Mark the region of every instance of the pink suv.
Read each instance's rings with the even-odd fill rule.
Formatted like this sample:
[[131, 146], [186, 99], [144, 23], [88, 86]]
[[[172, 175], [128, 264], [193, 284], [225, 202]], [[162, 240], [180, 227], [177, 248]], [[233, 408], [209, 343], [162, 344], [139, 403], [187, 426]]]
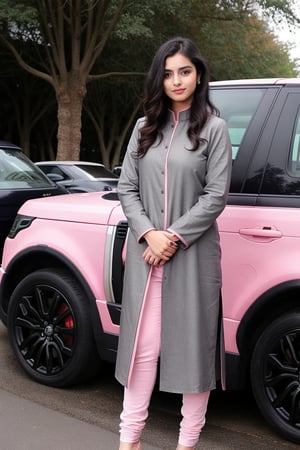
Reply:
[[[242, 389], [250, 382], [259, 408], [271, 425], [287, 439], [300, 443], [300, 135], [300, 79], [280, 80], [248, 80], [212, 83], [211, 92], [213, 100], [228, 123], [233, 149], [233, 167], [231, 189], [227, 207], [218, 221], [222, 245], [224, 325], [225, 331], [227, 388]], [[115, 361], [119, 327], [127, 224], [115, 192], [70, 195], [29, 201], [21, 208], [5, 244], [0, 277], [0, 317], [7, 326], [14, 353], [25, 371], [38, 382], [53, 386], [63, 386], [77, 382], [91, 371], [91, 367], [98, 354], [102, 360]]]

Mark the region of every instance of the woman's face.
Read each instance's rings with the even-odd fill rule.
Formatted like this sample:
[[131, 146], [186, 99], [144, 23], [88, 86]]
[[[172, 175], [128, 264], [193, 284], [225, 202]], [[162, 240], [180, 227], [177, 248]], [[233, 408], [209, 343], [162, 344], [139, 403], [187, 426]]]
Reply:
[[163, 85], [165, 94], [171, 99], [172, 105], [172, 109], [175, 113], [187, 108], [191, 105], [197, 84], [200, 80], [200, 75], [197, 74], [196, 68], [189, 58], [186, 57], [179, 53], [165, 59], [165, 71]]

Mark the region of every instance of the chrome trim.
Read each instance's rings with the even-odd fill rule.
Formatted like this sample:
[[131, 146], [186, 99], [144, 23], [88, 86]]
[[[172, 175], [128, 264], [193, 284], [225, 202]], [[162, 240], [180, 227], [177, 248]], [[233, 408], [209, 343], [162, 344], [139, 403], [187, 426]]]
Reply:
[[105, 244], [104, 261], [104, 272], [103, 276], [104, 282], [104, 290], [107, 302], [115, 303], [115, 301], [112, 284], [112, 273], [113, 251], [114, 246], [116, 231], [116, 226], [108, 226]]

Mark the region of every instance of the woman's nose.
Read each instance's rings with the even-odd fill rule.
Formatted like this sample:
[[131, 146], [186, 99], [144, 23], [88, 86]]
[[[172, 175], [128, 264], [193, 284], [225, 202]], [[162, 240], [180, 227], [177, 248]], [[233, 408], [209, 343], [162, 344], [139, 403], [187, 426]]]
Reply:
[[180, 82], [180, 77], [176, 74], [174, 74], [173, 78], [173, 82], [174, 86], [176, 86], [180, 85], [181, 81]]

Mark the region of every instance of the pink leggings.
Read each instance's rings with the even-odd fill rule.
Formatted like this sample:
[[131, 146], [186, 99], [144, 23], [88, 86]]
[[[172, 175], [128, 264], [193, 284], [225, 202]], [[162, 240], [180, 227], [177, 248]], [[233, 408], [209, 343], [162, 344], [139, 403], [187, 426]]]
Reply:
[[[121, 414], [120, 433], [120, 441], [132, 443], [139, 441], [143, 429], [148, 415], [148, 409], [157, 374], [157, 365], [160, 352], [161, 308], [161, 292], [162, 268], [153, 268], [152, 274], [141, 320], [138, 336], [138, 341], [129, 386], [124, 388], [124, 393], [123, 410]], [[200, 433], [205, 423], [205, 418], [210, 391], [196, 394], [183, 394], [183, 399], [181, 412], [183, 417], [180, 425], [179, 440], [179, 444], [189, 447], [195, 446], [198, 441]]]

